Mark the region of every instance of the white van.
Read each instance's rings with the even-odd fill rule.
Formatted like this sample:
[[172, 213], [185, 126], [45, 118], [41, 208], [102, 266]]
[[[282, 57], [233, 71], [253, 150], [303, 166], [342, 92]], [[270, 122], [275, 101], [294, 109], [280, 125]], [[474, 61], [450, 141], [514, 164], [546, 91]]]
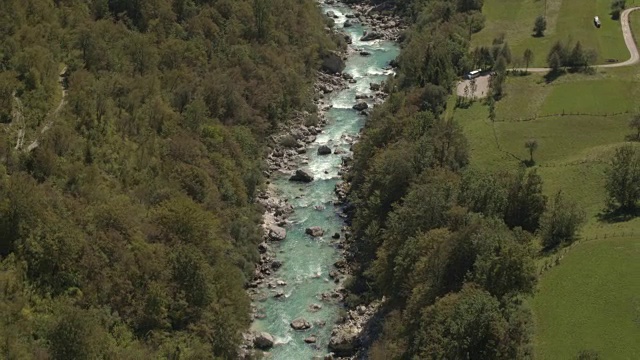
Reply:
[[472, 71], [467, 74], [466, 73], [466, 78], [469, 79], [473, 79], [479, 76], [482, 70], [481, 69], [477, 69]]

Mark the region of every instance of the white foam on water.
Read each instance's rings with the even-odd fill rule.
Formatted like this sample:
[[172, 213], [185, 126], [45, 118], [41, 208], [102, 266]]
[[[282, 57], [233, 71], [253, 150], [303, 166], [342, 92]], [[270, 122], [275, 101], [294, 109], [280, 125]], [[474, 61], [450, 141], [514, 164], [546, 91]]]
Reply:
[[366, 74], [370, 76], [377, 76], [388, 75], [388, 70], [385, 70], [380, 68], [376, 66], [371, 66], [367, 68], [367, 70]]
[[276, 336], [274, 340], [274, 344], [277, 345], [288, 344], [291, 340], [292, 342], [293, 338], [291, 335], [288, 335], [284, 337], [280, 337]]
[[353, 78], [357, 80], [363, 76], [360, 71], [359, 69], [355, 68], [348, 71], [349, 74], [353, 76]]
[[[293, 222], [295, 223], [293, 224], [301, 224], [308, 220], [308, 216], [303, 217], [302, 218], [300, 213], [298, 213], [296, 218]], [[298, 200], [300, 200], [299, 198]], [[300, 207], [302, 207], [301, 205]]]
[[359, 48], [361, 47], [365, 47], [365, 46], [370, 48], [373, 50], [381, 49], [383, 46], [381, 42], [381, 40], [361, 41], [359, 36], [353, 37], [352, 44], [352, 45]]
[[324, 143], [328, 142], [331, 138], [331, 135], [327, 133], [323, 133], [318, 135], [317, 134], [316, 142], [319, 143]]
[[354, 103], [354, 101], [349, 99], [345, 97], [336, 97], [332, 102], [332, 106], [333, 108], [342, 109], [351, 109]]
[[[328, 161], [323, 162], [319, 162], [313, 165], [310, 169], [313, 173], [314, 178], [317, 180], [327, 180], [333, 178], [335, 175], [332, 174], [333, 170], [333, 164]], [[329, 173], [325, 175], [325, 171]]]

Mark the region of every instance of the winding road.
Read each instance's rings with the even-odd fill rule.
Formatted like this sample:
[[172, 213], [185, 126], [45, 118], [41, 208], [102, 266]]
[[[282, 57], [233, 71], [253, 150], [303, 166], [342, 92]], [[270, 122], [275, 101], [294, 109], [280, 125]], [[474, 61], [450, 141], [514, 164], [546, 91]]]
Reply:
[[[633, 7], [623, 11], [620, 18], [622, 32], [625, 44], [630, 53], [630, 58], [624, 62], [608, 64], [593, 65], [594, 68], [610, 68], [623, 67], [637, 64], [640, 60], [640, 56], [637, 45], [634, 39], [629, 22], [629, 15], [634, 11], [640, 9], [640, 7]], [[489, 83], [489, 75], [476, 78], [476, 89], [475, 93], [470, 95], [480, 98], [485, 96], [488, 91]], [[458, 96], [466, 96], [470, 94], [465, 93], [465, 87], [470, 87], [470, 80], [463, 80], [457, 83], [457, 91]], [[514, 71], [518, 70], [522, 71], [535, 72], [537, 73], [550, 71], [551, 69], [547, 67], [538, 67], [536, 68], [515, 68], [510, 70]]]
[[[629, 16], [631, 12], [640, 9], [640, 7], [633, 7], [623, 11], [620, 18], [623, 37], [627, 48], [630, 53], [630, 58], [624, 62], [609, 64], [594, 65], [595, 68], [611, 68], [628, 66], [636, 64], [640, 61], [640, 57], [637, 45], [634, 39], [629, 22]], [[550, 70], [550, 68], [528, 68], [528, 71], [533, 72], [546, 72]], [[516, 70], [526, 70], [524, 69], [513, 69]]]

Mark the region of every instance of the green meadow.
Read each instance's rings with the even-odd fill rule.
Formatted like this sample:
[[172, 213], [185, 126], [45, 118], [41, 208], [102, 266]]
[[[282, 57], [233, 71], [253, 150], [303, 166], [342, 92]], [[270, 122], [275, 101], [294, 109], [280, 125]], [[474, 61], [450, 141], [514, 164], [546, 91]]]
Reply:
[[640, 283], [640, 236], [591, 241], [577, 244], [563, 258], [560, 264], [548, 270], [540, 280], [538, 290], [531, 303], [535, 313], [536, 325], [535, 351], [536, 359], [575, 359], [577, 352], [584, 350], [594, 350], [599, 354], [601, 359], [636, 359], [640, 351]]
[[[543, 177], [545, 193], [550, 196], [561, 189], [587, 212], [587, 222], [581, 232], [579, 242], [559, 254], [540, 259], [541, 265], [562, 257], [558, 264], [541, 275], [537, 293], [530, 301], [535, 319], [535, 354], [537, 359], [573, 359], [582, 350], [594, 350], [604, 359], [634, 359], [640, 352], [640, 223], [640, 218], [617, 222], [608, 222], [601, 219], [606, 199], [604, 172], [616, 148], [626, 142], [626, 136], [631, 133], [628, 123], [633, 113], [640, 110], [640, 66], [636, 66], [612, 69], [599, 69], [593, 74], [565, 74], [549, 83], [542, 74], [508, 77], [504, 98], [496, 103], [496, 122], [488, 119], [488, 107], [480, 100], [466, 109], [450, 110], [447, 115], [453, 117], [463, 126], [470, 145], [473, 166], [485, 169], [515, 168], [530, 156], [524, 144], [527, 139], [537, 139], [539, 146], [533, 155], [538, 173]], [[512, 33], [520, 42], [507, 38], [513, 49], [529, 47], [540, 39], [532, 38], [529, 32], [535, 14], [527, 22], [526, 30], [508, 17], [523, 18], [543, 1], [513, 1], [499, 8], [496, 0], [486, 0], [487, 29], [476, 36], [473, 41], [490, 40], [498, 29], [519, 29]], [[615, 33], [622, 46], [621, 51], [613, 40], [610, 45], [596, 36], [586, 37], [588, 41], [611, 53], [626, 53], [619, 28]], [[577, 1], [559, 2], [559, 17], [570, 7], [579, 8]], [[631, 16], [634, 33], [640, 35], [640, 10]], [[549, 38], [556, 37], [565, 20], [558, 17]], [[606, 9], [609, 2], [593, 1], [600, 8]], [[546, 54], [545, 44], [541, 41], [538, 48]], [[492, 15], [505, 23], [492, 23]], [[575, 30], [574, 37], [589, 32]]]
[[[607, 59], [628, 60], [629, 54], [621, 34], [620, 21], [612, 20], [609, 14], [611, 0], [512, 0], [508, 1], [498, 0], [485, 0], [482, 12], [486, 18], [486, 24], [483, 30], [472, 36], [472, 46], [491, 45], [492, 39], [504, 33], [514, 55], [521, 56], [527, 47], [534, 52], [534, 60], [532, 66], [541, 67], [546, 66], [547, 53], [554, 42], [559, 41], [580, 41], [584, 47], [596, 50], [598, 54], [598, 63], [604, 63]], [[533, 31], [535, 17], [546, 14], [547, 28], [543, 37], [533, 37]], [[640, 0], [627, 0], [627, 7], [640, 6]], [[602, 24], [601, 28], [596, 28], [593, 22], [594, 16], [599, 16]]]

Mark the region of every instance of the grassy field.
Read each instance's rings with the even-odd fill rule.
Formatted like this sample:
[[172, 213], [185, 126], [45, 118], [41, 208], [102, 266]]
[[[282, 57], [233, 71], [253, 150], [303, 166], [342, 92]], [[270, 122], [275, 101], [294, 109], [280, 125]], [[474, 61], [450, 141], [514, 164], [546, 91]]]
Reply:
[[[535, 345], [536, 357], [540, 359], [572, 359], [580, 350], [595, 349], [606, 359], [631, 359], [640, 354], [640, 297], [640, 218], [616, 223], [602, 221], [600, 217], [606, 200], [604, 171], [615, 148], [625, 142], [625, 136], [631, 133], [628, 123], [632, 113], [638, 110], [640, 94], [640, 66], [599, 70], [594, 75], [568, 74], [548, 84], [542, 74], [508, 78], [505, 89], [507, 95], [496, 104], [496, 123], [488, 120], [488, 107], [479, 101], [467, 109], [457, 109], [447, 113], [461, 123], [470, 142], [472, 165], [484, 169], [516, 168], [529, 155], [523, 143], [530, 138], [538, 139], [539, 147], [534, 154], [537, 170], [544, 180], [544, 192], [550, 196], [560, 189], [580, 205], [587, 213], [587, 223], [581, 232], [582, 241], [569, 250], [560, 265], [542, 274], [538, 293], [531, 302], [536, 322]], [[629, 112], [609, 117], [602, 114]], [[634, 15], [634, 21], [640, 21], [640, 16]], [[570, 115], [570, 113], [580, 113], [592, 115]], [[567, 115], [546, 116], [563, 113]]]
[[[631, 133], [628, 123], [632, 113], [640, 111], [640, 66], [599, 70], [593, 75], [573, 74], [564, 75], [549, 83], [542, 74], [508, 78], [505, 88], [506, 96], [496, 104], [496, 122], [488, 120], [488, 107], [479, 101], [466, 109], [447, 110], [447, 117], [459, 120], [470, 142], [472, 166], [485, 169], [515, 168], [529, 156], [524, 144], [527, 139], [536, 138], [540, 147], [534, 154], [537, 170], [544, 180], [544, 192], [549, 196], [561, 190], [580, 205], [587, 214], [587, 222], [580, 234], [581, 241], [566, 250], [559, 265], [543, 273], [537, 292], [531, 301], [535, 322], [535, 354], [537, 359], [573, 359], [580, 350], [595, 350], [605, 359], [637, 359], [640, 352], [640, 233], [640, 217], [628, 221], [612, 222], [603, 221], [601, 217], [606, 199], [604, 172], [616, 148], [625, 142], [625, 137]], [[514, 55], [520, 56], [526, 47], [532, 49], [537, 57], [533, 66], [545, 66], [546, 55], [551, 44], [557, 40], [580, 40], [584, 46], [597, 49], [601, 62], [608, 58], [626, 60], [629, 55], [623, 41], [619, 24], [608, 17], [610, 0], [547, 0], [548, 34], [543, 38], [531, 37], [534, 18], [544, 11], [545, 0], [485, 0], [483, 12], [487, 18], [486, 28], [472, 38], [474, 45], [490, 44], [493, 38], [504, 32]], [[640, 10], [631, 15], [631, 26], [637, 42], [640, 38]], [[603, 26], [597, 30], [592, 24], [593, 15], [599, 15]], [[541, 267], [556, 260], [558, 254], [539, 261]], [[627, 0], [627, 7], [634, 6], [634, 1]]]
[[[555, 41], [579, 40], [585, 48], [595, 49], [599, 55], [598, 63], [603, 63], [607, 59], [616, 59], [622, 61], [628, 59], [629, 54], [623, 40], [619, 21], [611, 20], [609, 14], [610, 0], [484, 0], [483, 13], [486, 17], [486, 27], [471, 38], [474, 46], [491, 44], [492, 39], [502, 33], [506, 34], [506, 40], [510, 44], [513, 55], [520, 57], [527, 48], [531, 49], [534, 54], [534, 61], [532, 66], [546, 66], [546, 57], [549, 49]], [[545, 13], [545, 2], [546, 5], [547, 30], [544, 37], [537, 38], [532, 36], [533, 25], [536, 17]], [[602, 25], [598, 30], [593, 24], [593, 18], [597, 15], [601, 19]], [[640, 7], [640, 0], [627, 0], [627, 7], [634, 6], [634, 1]]]
[[587, 349], [597, 350], [602, 359], [636, 359], [640, 351], [640, 283], [640, 237], [628, 238], [620, 238], [592, 241], [579, 244], [564, 256], [560, 264], [547, 271], [540, 281], [539, 290], [531, 302], [535, 311], [536, 331], [536, 359], [573, 359], [579, 351]]
[[[610, 224], [600, 222], [598, 216], [605, 204], [604, 179], [603, 172], [615, 148], [625, 142], [625, 136], [631, 133], [628, 124], [631, 114], [637, 110], [635, 99], [640, 98], [640, 80], [636, 67], [624, 69], [612, 69], [592, 75], [573, 74], [564, 76], [548, 85], [540, 74], [534, 74], [524, 77], [509, 77], [506, 86], [506, 96], [496, 104], [496, 122], [492, 124], [488, 117], [488, 108], [479, 101], [467, 109], [457, 109], [453, 115], [463, 126], [470, 142], [472, 165], [482, 168], [495, 169], [509, 167], [516, 168], [522, 160], [528, 159], [528, 153], [524, 146], [526, 139], [535, 138], [539, 146], [533, 157], [545, 182], [545, 192], [550, 195], [561, 189], [576, 200], [587, 211], [589, 220], [584, 232], [586, 237], [604, 234], [611, 231], [621, 231], [640, 228], [640, 219], [623, 223]], [[624, 113], [607, 117], [602, 115], [622, 112]], [[565, 116], [546, 116], [565, 112]], [[572, 113], [592, 115], [571, 115]]]

